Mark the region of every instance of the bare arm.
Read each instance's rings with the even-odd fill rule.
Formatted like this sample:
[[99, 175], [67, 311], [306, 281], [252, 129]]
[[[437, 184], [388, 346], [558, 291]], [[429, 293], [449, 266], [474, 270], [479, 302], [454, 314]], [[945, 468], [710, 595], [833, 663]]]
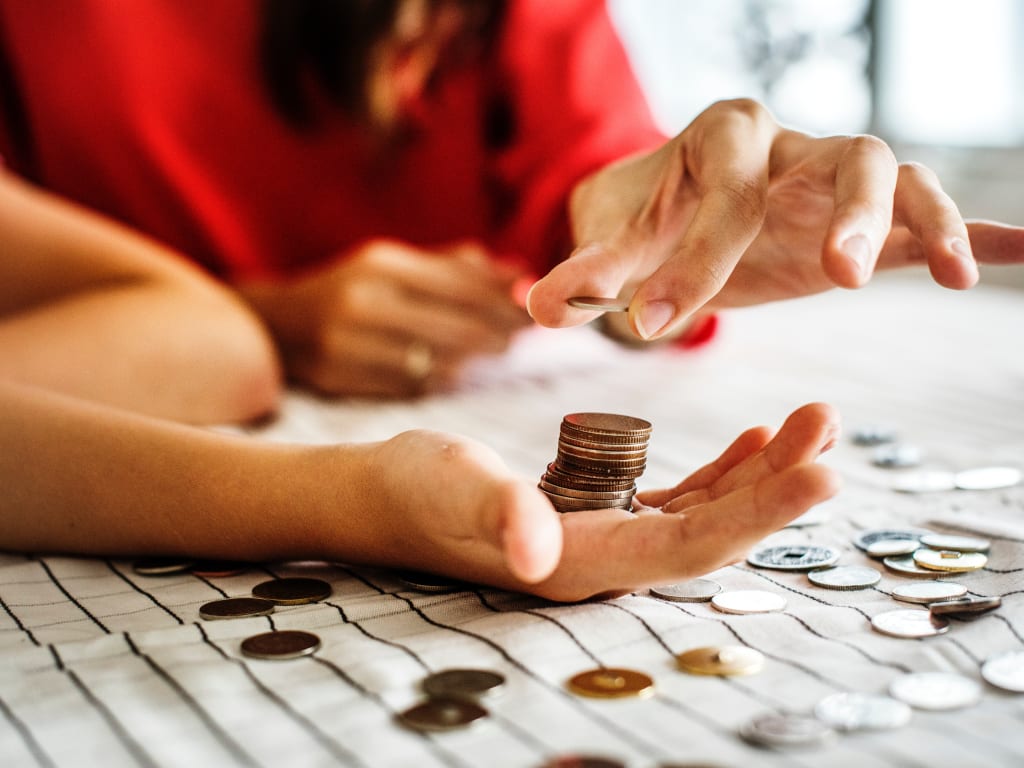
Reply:
[[272, 344], [257, 318], [237, 298], [170, 250], [117, 224], [35, 188], [8, 173], [0, 174], [0, 378], [35, 385], [149, 414], [200, 424], [249, 419], [272, 409], [279, 390], [279, 372]]

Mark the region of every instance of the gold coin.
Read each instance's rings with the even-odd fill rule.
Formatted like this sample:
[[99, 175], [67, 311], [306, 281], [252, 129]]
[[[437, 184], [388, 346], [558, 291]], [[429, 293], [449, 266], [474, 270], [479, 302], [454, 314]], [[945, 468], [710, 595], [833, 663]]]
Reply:
[[727, 645], [723, 646], [711, 646], [695, 648], [677, 655], [677, 662], [682, 670], [695, 674], [725, 676], [735, 676], [753, 674], [763, 669], [765, 658], [759, 651], [742, 645]]
[[599, 668], [575, 675], [568, 682], [568, 690], [582, 696], [602, 698], [647, 697], [654, 693], [654, 681], [650, 676], [634, 670], [619, 668]]
[[963, 552], [948, 550], [918, 549], [913, 556], [914, 562], [923, 568], [940, 571], [959, 572], [976, 570], [982, 568], [989, 560], [985, 554], [978, 552]]

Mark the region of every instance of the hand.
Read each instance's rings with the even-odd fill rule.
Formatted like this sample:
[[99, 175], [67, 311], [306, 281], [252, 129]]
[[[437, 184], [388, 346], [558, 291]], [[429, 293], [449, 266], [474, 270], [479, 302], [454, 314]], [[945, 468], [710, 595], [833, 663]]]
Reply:
[[752, 545], [837, 491], [835, 472], [813, 461], [836, 441], [839, 417], [829, 405], [810, 404], [794, 412], [775, 435], [766, 426], [747, 430], [718, 458], [673, 488], [639, 494], [636, 513], [610, 509], [558, 515], [533, 481], [514, 477], [493, 451], [478, 443], [451, 435], [421, 431], [407, 432], [375, 447], [368, 476], [382, 478], [367, 513], [375, 524], [358, 546], [369, 562], [435, 572], [474, 582], [533, 593], [558, 601], [573, 601], [693, 578], [740, 559]]
[[996, 263], [1024, 262], [1024, 229], [987, 222], [966, 223], [931, 171], [914, 163], [898, 164], [888, 146], [870, 135], [816, 138], [780, 127], [764, 108], [748, 100], [714, 104], [679, 135], [653, 153], [628, 159], [595, 173], [576, 187], [569, 207], [577, 251], [533, 287], [528, 304], [532, 317], [545, 326], [577, 325], [593, 318], [595, 313], [568, 307], [565, 300], [574, 295], [617, 296], [634, 290], [628, 315], [634, 332], [646, 340], [670, 333], [694, 313], [807, 295], [839, 286], [853, 289], [866, 283], [875, 270], [926, 262], [936, 282], [960, 290], [974, 285], [978, 275], [975, 260]]
[[522, 276], [518, 269], [492, 261], [481, 248], [465, 243], [435, 254], [394, 241], [373, 241], [332, 266], [292, 283], [243, 286], [241, 290], [266, 320], [279, 343], [288, 373], [295, 379], [327, 394], [405, 397], [445, 389], [467, 361], [480, 355], [499, 353], [506, 348], [515, 332], [530, 323], [527, 313], [513, 301], [513, 284]]

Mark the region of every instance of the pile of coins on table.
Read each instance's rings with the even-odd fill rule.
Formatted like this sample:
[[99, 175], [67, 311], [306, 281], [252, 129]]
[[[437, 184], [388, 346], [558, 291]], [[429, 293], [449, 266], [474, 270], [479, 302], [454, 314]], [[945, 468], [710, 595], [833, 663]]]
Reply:
[[549, 464], [538, 485], [558, 512], [572, 512], [610, 508], [631, 509], [637, 478], [641, 476], [646, 466], [646, 456], [652, 425], [643, 419], [608, 413], [574, 413], [565, 416], [561, 424], [556, 460]]

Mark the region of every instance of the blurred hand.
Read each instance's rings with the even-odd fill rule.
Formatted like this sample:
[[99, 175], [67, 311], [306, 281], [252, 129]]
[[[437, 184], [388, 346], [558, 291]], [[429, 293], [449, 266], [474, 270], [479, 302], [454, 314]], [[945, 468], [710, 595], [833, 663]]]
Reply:
[[371, 498], [359, 506], [373, 523], [357, 547], [367, 562], [423, 570], [563, 601], [632, 591], [643, 587], [694, 578], [744, 557], [749, 547], [837, 491], [837, 477], [832, 470], [814, 463], [821, 452], [831, 447], [838, 433], [838, 414], [826, 404], [808, 404], [792, 414], [776, 434], [764, 426], [747, 430], [721, 456], [673, 488], [639, 494], [636, 513], [610, 509], [558, 515], [534, 481], [515, 477], [493, 451], [479, 443], [453, 435], [423, 431], [407, 432], [374, 447], [368, 476], [381, 478]]
[[379, 240], [368, 243], [331, 266], [292, 283], [244, 286], [240, 289], [269, 324], [279, 344], [288, 374], [294, 379], [326, 394], [395, 397], [415, 396], [447, 388], [466, 361], [479, 356], [505, 351], [514, 333], [530, 323], [527, 313], [513, 301], [513, 285], [521, 276], [519, 269], [494, 262], [479, 246], [464, 243], [440, 252], [428, 252], [400, 242]]
[[988, 222], [966, 223], [931, 171], [914, 163], [898, 164], [888, 146], [873, 136], [814, 137], [782, 128], [763, 107], [746, 99], [713, 104], [679, 135], [653, 153], [627, 159], [595, 173], [577, 186], [569, 206], [576, 251], [534, 286], [529, 298], [529, 311], [540, 324], [556, 327], [581, 324], [596, 314], [567, 306], [570, 296], [616, 296], [635, 287], [628, 318], [636, 335], [649, 340], [671, 332], [695, 313], [807, 295], [836, 287], [856, 288], [867, 282], [875, 270], [926, 262], [936, 283], [959, 290], [973, 286], [978, 276], [975, 260], [994, 263], [1024, 262], [1024, 229]]

